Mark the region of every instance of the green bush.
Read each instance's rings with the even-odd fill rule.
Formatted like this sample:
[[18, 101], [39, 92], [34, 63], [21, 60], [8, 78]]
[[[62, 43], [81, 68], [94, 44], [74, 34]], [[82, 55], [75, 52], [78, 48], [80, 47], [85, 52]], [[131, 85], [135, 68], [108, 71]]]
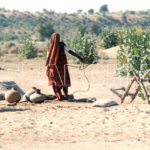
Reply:
[[105, 31], [104, 29], [100, 35], [101, 43], [100, 44], [103, 48], [108, 49], [106, 48], [110, 48], [114, 46], [118, 45], [118, 36], [116, 31], [112, 30], [110, 30], [106, 29]]
[[139, 73], [139, 75], [142, 75], [145, 70], [150, 69], [150, 30], [145, 30], [145, 31], [140, 27], [134, 27], [129, 29], [128, 29], [125, 34], [124, 42], [123, 47], [121, 44], [120, 49], [118, 52], [117, 61], [118, 59], [118, 65], [117, 74], [123, 76], [128, 76], [133, 74], [132, 71], [133, 69]]
[[14, 40], [18, 39], [18, 36], [14, 33], [16, 32], [11, 31], [5, 32], [7, 33], [0, 31], [0, 41], [7, 41]]
[[139, 11], [139, 14], [144, 15], [148, 15], [148, 11]]
[[45, 24], [41, 24], [38, 31], [40, 35], [42, 41], [43, 40], [46, 38], [50, 38], [51, 36], [55, 31], [52, 24], [51, 23], [47, 23]]
[[109, 12], [108, 6], [109, 5], [105, 4], [101, 6], [99, 10], [100, 13], [105, 13]]
[[101, 47], [106, 48], [104, 49], [110, 48], [114, 46], [118, 46], [117, 45], [123, 44], [123, 40], [125, 35], [126, 29], [124, 28], [116, 28], [114, 29], [105, 29], [101, 32], [100, 37], [100, 43]]
[[101, 27], [99, 27], [101, 26], [95, 23], [94, 22], [91, 26], [90, 31], [92, 34], [96, 34], [97, 37], [102, 31]]
[[29, 33], [25, 32], [21, 32], [17, 33], [21, 35], [19, 35], [19, 41], [25, 41], [27, 39], [31, 40], [29, 39], [31, 39], [31, 35]]
[[88, 26], [86, 25], [80, 25], [78, 28], [78, 32], [80, 32], [82, 36], [83, 36], [83, 35], [88, 33]]
[[129, 14], [135, 14], [137, 12], [133, 11], [129, 11]]
[[88, 12], [88, 14], [94, 14], [94, 9], [89, 9]]
[[2, 51], [0, 47], [0, 58], [2, 55]]
[[[83, 57], [85, 61], [85, 63], [95, 63], [97, 61], [98, 57], [97, 51], [96, 48], [96, 37], [94, 36], [91, 37], [86, 34], [85, 33], [83, 37], [81, 34], [82, 33], [78, 33], [73, 39], [71, 42], [71, 46], [72, 50], [76, 52], [79, 56]], [[76, 63], [79, 63], [79, 60], [77, 58], [73, 57], [73, 61]]]
[[19, 48], [19, 54], [20, 56], [28, 59], [35, 58], [37, 55], [37, 51], [34, 44], [33, 45], [31, 41], [27, 39], [27, 41], [26, 39], [23, 46]]

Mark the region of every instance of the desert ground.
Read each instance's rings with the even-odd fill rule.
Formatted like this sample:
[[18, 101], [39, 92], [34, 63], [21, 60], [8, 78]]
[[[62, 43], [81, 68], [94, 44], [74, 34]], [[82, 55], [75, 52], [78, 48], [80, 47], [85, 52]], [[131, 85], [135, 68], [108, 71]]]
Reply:
[[[123, 86], [127, 86], [131, 78], [117, 77], [115, 72], [117, 64], [114, 54], [111, 49], [109, 54], [109, 50], [106, 54], [110, 56], [108, 60], [101, 59], [97, 64], [93, 64], [85, 68], [85, 73], [81, 70], [79, 69], [79, 65], [73, 65], [70, 61], [69, 69], [72, 85], [69, 89], [69, 93], [74, 95], [75, 100], [96, 98], [97, 100], [102, 99], [110, 99], [115, 101], [120, 105], [111, 107], [92, 107], [92, 103], [77, 102], [73, 102], [53, 100], [46, 101], [40, 104], [32, 104], [28, 102], [24, 102], [23, 100], [15, 106], [8, 106], [6, 101], [0, 101], [0, 150], [79, 150], [83, 149], [90, 150], [150, 150], [150, 107], [147, 102], [143, 101], [137, 97], [130, 105], [130, 97], [126, 98], [123, 104], [120, 103], [120, 99], [113, 93], [110, 90], [110, 88], [119, 88]], [[48, 94], [53, 94], [52, 88], [47, 85], [47, 78], [45, 73], [46, 69], [44, 65], [46, 60], [40, 58], [29, 60], [22, 60], [10, 55], [9, 56], [1, 58], [0, 65], [4, 70], [0, 70], [0, 81], [15, 81], [24, 92], [34, 86], [40, 88], [43, 93]], [[85, 74], [87, 77], [89, 81], [86, 81]]]

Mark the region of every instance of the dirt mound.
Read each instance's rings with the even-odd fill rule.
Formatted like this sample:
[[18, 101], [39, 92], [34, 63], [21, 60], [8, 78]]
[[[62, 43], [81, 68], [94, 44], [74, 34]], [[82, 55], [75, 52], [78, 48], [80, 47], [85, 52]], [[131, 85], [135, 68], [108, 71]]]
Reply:
[[105, 54], [108, 58], [116, 59], [117, 57], [117, 53], [120, 48], [120, 46], [115, 46], [117, 47], [108, 48], [110, 49], [101, 50], [101, 52]]

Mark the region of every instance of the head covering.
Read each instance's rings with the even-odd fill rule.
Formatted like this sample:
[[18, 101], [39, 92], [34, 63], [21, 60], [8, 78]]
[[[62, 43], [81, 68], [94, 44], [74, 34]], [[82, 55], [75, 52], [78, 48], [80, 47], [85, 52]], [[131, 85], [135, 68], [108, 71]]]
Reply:
[[56, 65], [58, 60], [59, 52], [59, 47], [60, 37], [59, 33], [53, 33], [51, 37], [49, 48], [48, 53], [48, 57], [46, 61], [46, 66], [51, 69], [52, 72], [54, 73], [56, 70]]

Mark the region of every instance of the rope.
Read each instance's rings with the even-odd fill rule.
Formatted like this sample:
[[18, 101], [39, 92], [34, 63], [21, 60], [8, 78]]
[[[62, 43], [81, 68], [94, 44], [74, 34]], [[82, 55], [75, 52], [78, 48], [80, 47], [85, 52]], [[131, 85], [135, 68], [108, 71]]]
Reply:
[[88, 85], [87, 89], [85, 90], [79, 90], [72, 93], [74, 96], [75, 93], [82, 92], [88, 92], [90, 89], [90, 82], [86, 74], [85, 69], [89, 67], [88, 66], [92, 65], [90, 64], [85, 65], [83, 62], [79, 67], [77, 66], [69, 65], [67, 65], [72, 67], [79, 68], [79, 70], [83, 70], [83, 73], [85, 78]]

